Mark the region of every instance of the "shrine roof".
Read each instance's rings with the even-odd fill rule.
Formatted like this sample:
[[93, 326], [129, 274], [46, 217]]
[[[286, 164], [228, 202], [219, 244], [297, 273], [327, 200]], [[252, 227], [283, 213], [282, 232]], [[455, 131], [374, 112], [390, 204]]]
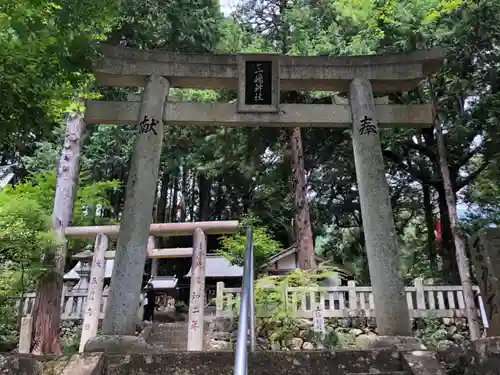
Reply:
[[149, 279], [148, 283], [150, 283], [153, 285], [153, 289], [173, 289], [177, 286], [178, 280], [179, 279], [174, 276], [154, 276]]
[[[78, 261], [76, 265], [68, 272], [63, 276], [63, 280], [78, 280], [81, 278], [80, 277], [77, 271], [82, 266], [81, 261]], [[105, 278], [111, 278], [111, 275], [114, 264], [114, 259], [108, 259], [106, 260], [105, 271]]]
[[[218, 278], [232, 277], [236, 277], [241, 278], [243, 274], [243, 268], [235, 265], [231, 265], [227, 259], [222, 256], [209, 255], [206, 257], [205, 272], [205, 277]], [[192, 273], [192, 267], [189, 271], [184, 277], [191, 277]]]

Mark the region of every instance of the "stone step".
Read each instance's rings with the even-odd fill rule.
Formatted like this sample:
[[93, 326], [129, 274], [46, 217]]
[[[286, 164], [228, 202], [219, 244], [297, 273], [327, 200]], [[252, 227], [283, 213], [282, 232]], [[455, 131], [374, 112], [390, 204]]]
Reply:
[[[409, 375], [400, 371], [402, 365], [398, 352], [390, 350], [379, 350], [375, 351], [340, 351], [336, 352], [324, 351], [312, 351], [294, 352], [288, 351], [276, 352], [268, 351], [252, 352], [248, 354], [248, 375], [309, 375], [313, 374], [330, 375], [359, 375], [364, 374]], [[107, 355], [105, 375], [130, 375], [135, 374], [162, 375], [167, 374], [198, 375], [202, 374], [211, 375], [234, 375], [235, 351], [206, 352], [167, 351], [162, 353], [154, 353], [146, 355], [137, 354], [123, 355]]]

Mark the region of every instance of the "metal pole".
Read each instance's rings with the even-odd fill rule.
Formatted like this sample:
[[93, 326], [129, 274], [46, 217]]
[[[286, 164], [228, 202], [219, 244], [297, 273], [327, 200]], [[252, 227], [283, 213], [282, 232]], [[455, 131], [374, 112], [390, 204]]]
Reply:
[[234, 375], [247, 375], [247, 347], [249, 307], [249, 298], [251, 283], [250, 276], [251, 278], [251, 263], [252, 233], [251, 227], [249, 226], [246, 233], [246, 244], [244, 258], [243, 283], [242, 287], [240, 309], [240, 319], [238, 327], [236, 348], [235, 355], [235, 364]]
[[253, 245], [253, 241], [251, 241], [249, 252], [250, 252], [250, 275], [249, 280], [250, 278], [249, 295], [249, 304], [250, 312], [249, 310], [250, 325], [249, 329], [250, 333], [250, 351], [254, 353], [256, 346], [256, 331], [255, 310], [254, 287], [255, 274], [254, 261]]

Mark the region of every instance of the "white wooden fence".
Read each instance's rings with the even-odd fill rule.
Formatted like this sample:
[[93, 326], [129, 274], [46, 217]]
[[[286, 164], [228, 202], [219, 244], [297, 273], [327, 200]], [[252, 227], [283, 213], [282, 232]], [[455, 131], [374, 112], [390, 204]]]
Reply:
[[[302, 287], [288, 287], [286, 291], [289, 303], [296, 316], [307, 318], [312, 318], [312, 312], [319, 307], [324, 310], [324, 317], [375, 317], [374, 302], [371, 286], [356, 286], [355, 281], [349, 281], [347, 286], [323, 287], [306, 288]], [[414, 286], [405, 288], [408, 305], [411, 317], [434, 317], [443, 318], [466, 317], [462, 286], [431, 286], [423, 285], [422, 279], [415, 279]], [[62, 295], [61, 320], [80, 320], [84, 317], [87, 294], [86, 290], [77, 290], [69, 291], [65, 288]], [[223, 282], [218, 282], [217, 286], [216, 299], [216, 316], [231, 316], [241, 293], [241, 288], [226, 288]], [[32, 313], [35, 300], [35, 293], [29, 293], [24, 295], [23, 302], [22, 315], [26, 316]], [[108, 288], [104, 288], [102, 297], [100, 317], [103, 318], [108, 296]], [[474, 290], [479, 291], [478, 286], [473, 286]]]
[[[319, 308], [323, 310], [325, 317], [375, 317], [373, 293], [371, 286], [356, 286], [355, 281], [349, 281], [347, 286], [319, 287], [310, 288], [304, 287], [289, 287], [285, 289], [287, 303], [291, 304], [292, 313], [299, 317], [312, 319], [313, 311]], [[414, 286], [405, 288], [407, 302], [411, 318], [424, 317], [448, 318], [461, 317], [466, 317], [462, 286], [431, 286], [423, 285], [422, 279], [415, 279]], [[242, 288], [226, 288], [223, 282], [219, 282], [217, 286], [216, 309], [216, 316], [232, 316], [234, 307], [238, 304]], [[474, 290], [479, 291], [478, 286], [473, 286]]]
[[[82, 320], [84, 316], [87, 297], [87, 290], [78, 290], [68, 291], [65, 287], [63, 290], [61, 302], [61, 320]], [[22, 314], [23, 316], [32, 315], [36, 293], [26, 293], [23, 299]], [[104, 313], [106, 306], [108, 294], [108, 288], [104, 288], [102, 295], [100, 315], [100, 319], [104, 319]]]

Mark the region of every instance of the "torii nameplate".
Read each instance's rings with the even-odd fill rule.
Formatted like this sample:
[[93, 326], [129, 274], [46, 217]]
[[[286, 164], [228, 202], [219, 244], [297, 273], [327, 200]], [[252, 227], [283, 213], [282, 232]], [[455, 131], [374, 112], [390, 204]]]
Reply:
[[280, 54], [275, 54], [260, 53], [256, 54], [239, 54], [237, 59], [238, 69], [238, 112], [276, 113], [279, 111], [280, 75]]

